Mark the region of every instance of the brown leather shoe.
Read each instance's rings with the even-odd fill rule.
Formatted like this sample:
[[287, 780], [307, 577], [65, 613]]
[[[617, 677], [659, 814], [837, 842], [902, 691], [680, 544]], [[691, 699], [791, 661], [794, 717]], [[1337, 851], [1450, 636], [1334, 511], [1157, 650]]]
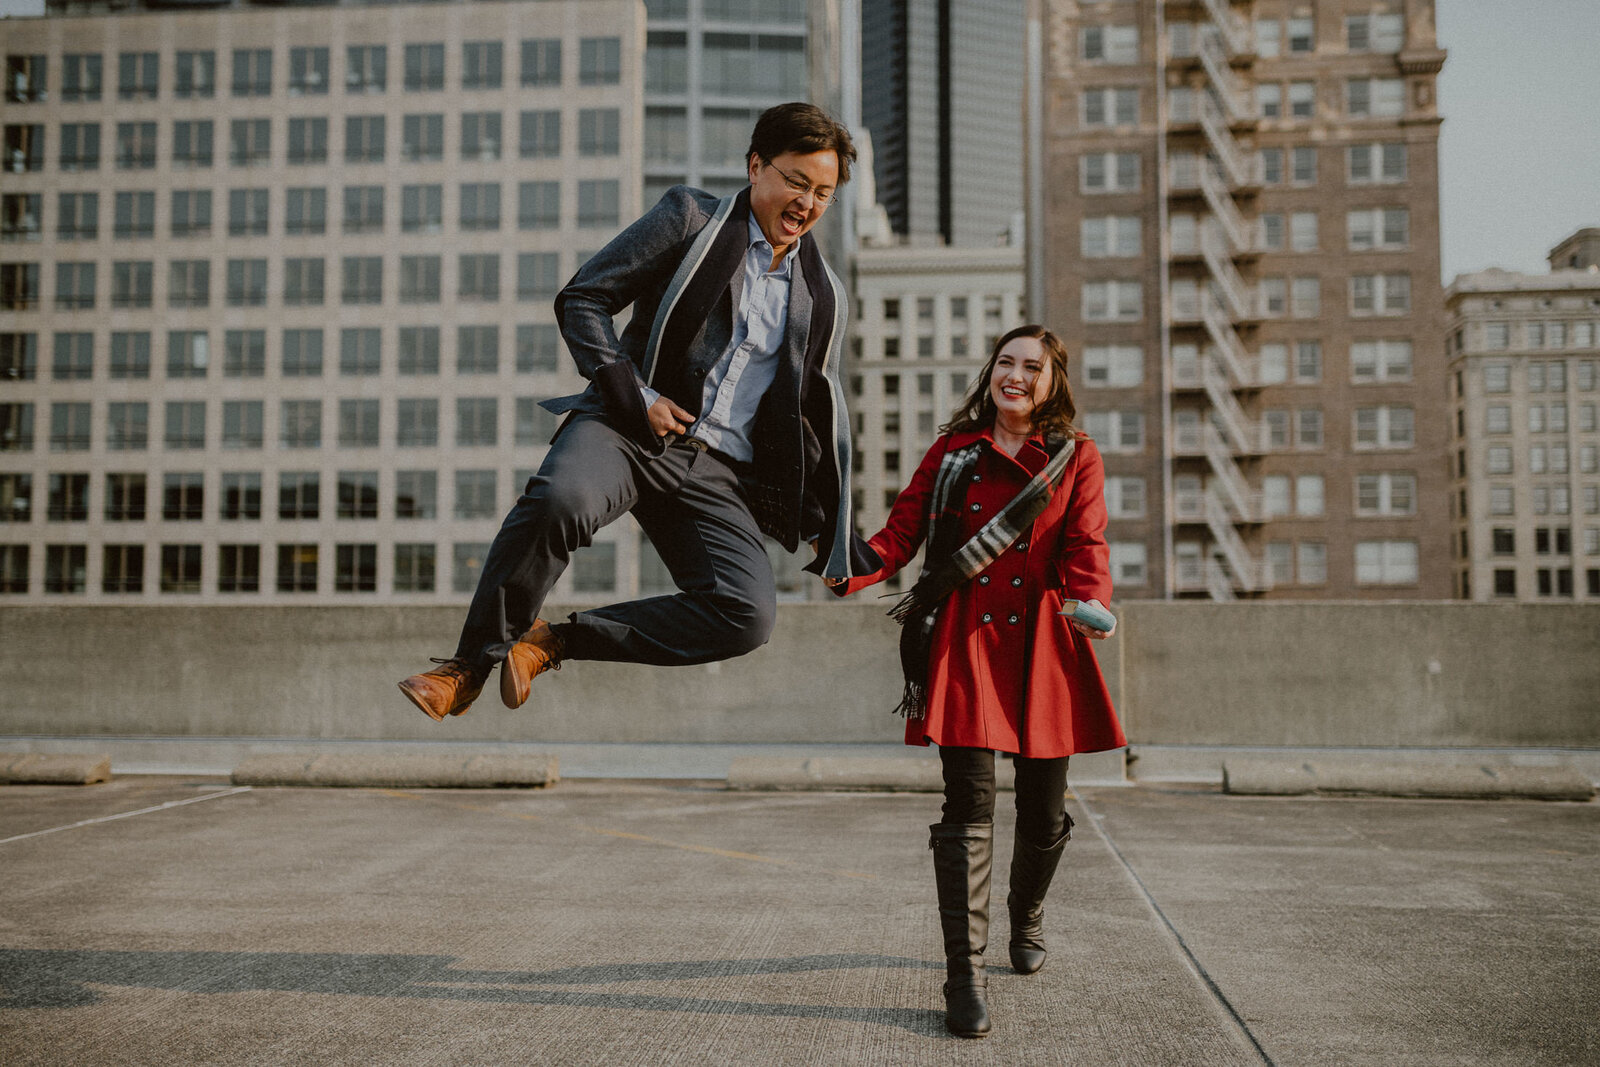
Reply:
[[410, 677], [398, 683], [400, 689], [412, 703], [436, 721], [441, 721], [448, 715], [459, 715], [465, 712], [480, 693], [487, 679], [487, 671], [479, 673], [459, 659], [434, 660], [442, 665], [433, 670]]
[[537, 619], [533, 626], [512, 647], [501, 665], [500, 682], [500, 694], [506, 708], [517, 709], [528, 699], [532, 680], [546, 670], [559, 669], [564, 653], [564, 642], [548, 623]]

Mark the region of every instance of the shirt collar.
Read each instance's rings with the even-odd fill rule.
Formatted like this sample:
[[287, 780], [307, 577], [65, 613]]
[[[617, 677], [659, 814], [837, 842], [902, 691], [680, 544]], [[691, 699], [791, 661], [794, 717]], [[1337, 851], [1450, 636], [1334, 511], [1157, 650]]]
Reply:
[[[750, 246], [760, 248], [767, 257], [765, 263], [770, 265], [773, 248], [760, 227], [752, 212], [748, 218], [748, 230]], [[798, 253], [800, 241], [796, 239], [774, 272], [787, 276]], [[768, 273], [764, 264], [762, 273]]]

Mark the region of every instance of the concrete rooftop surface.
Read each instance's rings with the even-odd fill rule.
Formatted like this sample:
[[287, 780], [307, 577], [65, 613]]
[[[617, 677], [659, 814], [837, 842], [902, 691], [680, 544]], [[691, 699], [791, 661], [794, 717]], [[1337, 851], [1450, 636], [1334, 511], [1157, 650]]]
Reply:
[[1020, 977], [1006, 964], [1004, 901], [1012, 819], [1005, 793], [998, 818], [990, 990], [995, 1033], [983, 1042], [949, 1037], [942, 1028], [942, 962], [925, 826], [939, 817], [937, 795], [881, 793], [738, 793], [717, 782], [568, 780], [549, 790], [240, 789], [219, 778], [135, 776], [92, 787], [0, 787], [0, 1064], [664, 1064], [1501, 1065], [1600, 1063], [1600, 803], [1231, 797], [1210, 786], [1079, 787], [1068, 806], [1078, 825], [1046, 907], [1050, 958], [1041, 974]]

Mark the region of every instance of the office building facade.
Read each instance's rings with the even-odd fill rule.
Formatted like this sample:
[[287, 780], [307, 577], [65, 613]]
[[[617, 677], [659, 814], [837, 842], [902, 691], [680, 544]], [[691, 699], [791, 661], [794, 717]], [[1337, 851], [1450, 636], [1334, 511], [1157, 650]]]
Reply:
[[1552, 270], [1544, 276], [1489, 269], [1456, 277], [1446, 292], [1452, 442], [1450, 512], [1452, 527], [1453, 596], [1474, 601], [1600, 601], [1600, 377], [1600, 262], [1600, 229], [1581, 230], [1551, 253]]

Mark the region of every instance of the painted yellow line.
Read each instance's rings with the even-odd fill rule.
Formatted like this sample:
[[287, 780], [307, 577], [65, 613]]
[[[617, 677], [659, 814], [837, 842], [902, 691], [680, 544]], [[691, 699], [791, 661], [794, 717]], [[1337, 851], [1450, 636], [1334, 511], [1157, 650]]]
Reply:
[[[877, 876], [869, 873], [819, 867], [784, 859], [739, 851], [673, 841], [642, 834], [605, 827], [566, 823], [555, 823], [582, 832], [634, 841], [725, 858], [760, 863], [857, 879], [876, 880]], [[548, 817], [520, 812], [511, 812], [488, 806], [445, 800], [441, 798], [405, 791], [386, 789], [375, 789], [370, 791], [392, 797], [414, 800], [424, 800], [458, 809], [535, 822], [551, 822]]]

